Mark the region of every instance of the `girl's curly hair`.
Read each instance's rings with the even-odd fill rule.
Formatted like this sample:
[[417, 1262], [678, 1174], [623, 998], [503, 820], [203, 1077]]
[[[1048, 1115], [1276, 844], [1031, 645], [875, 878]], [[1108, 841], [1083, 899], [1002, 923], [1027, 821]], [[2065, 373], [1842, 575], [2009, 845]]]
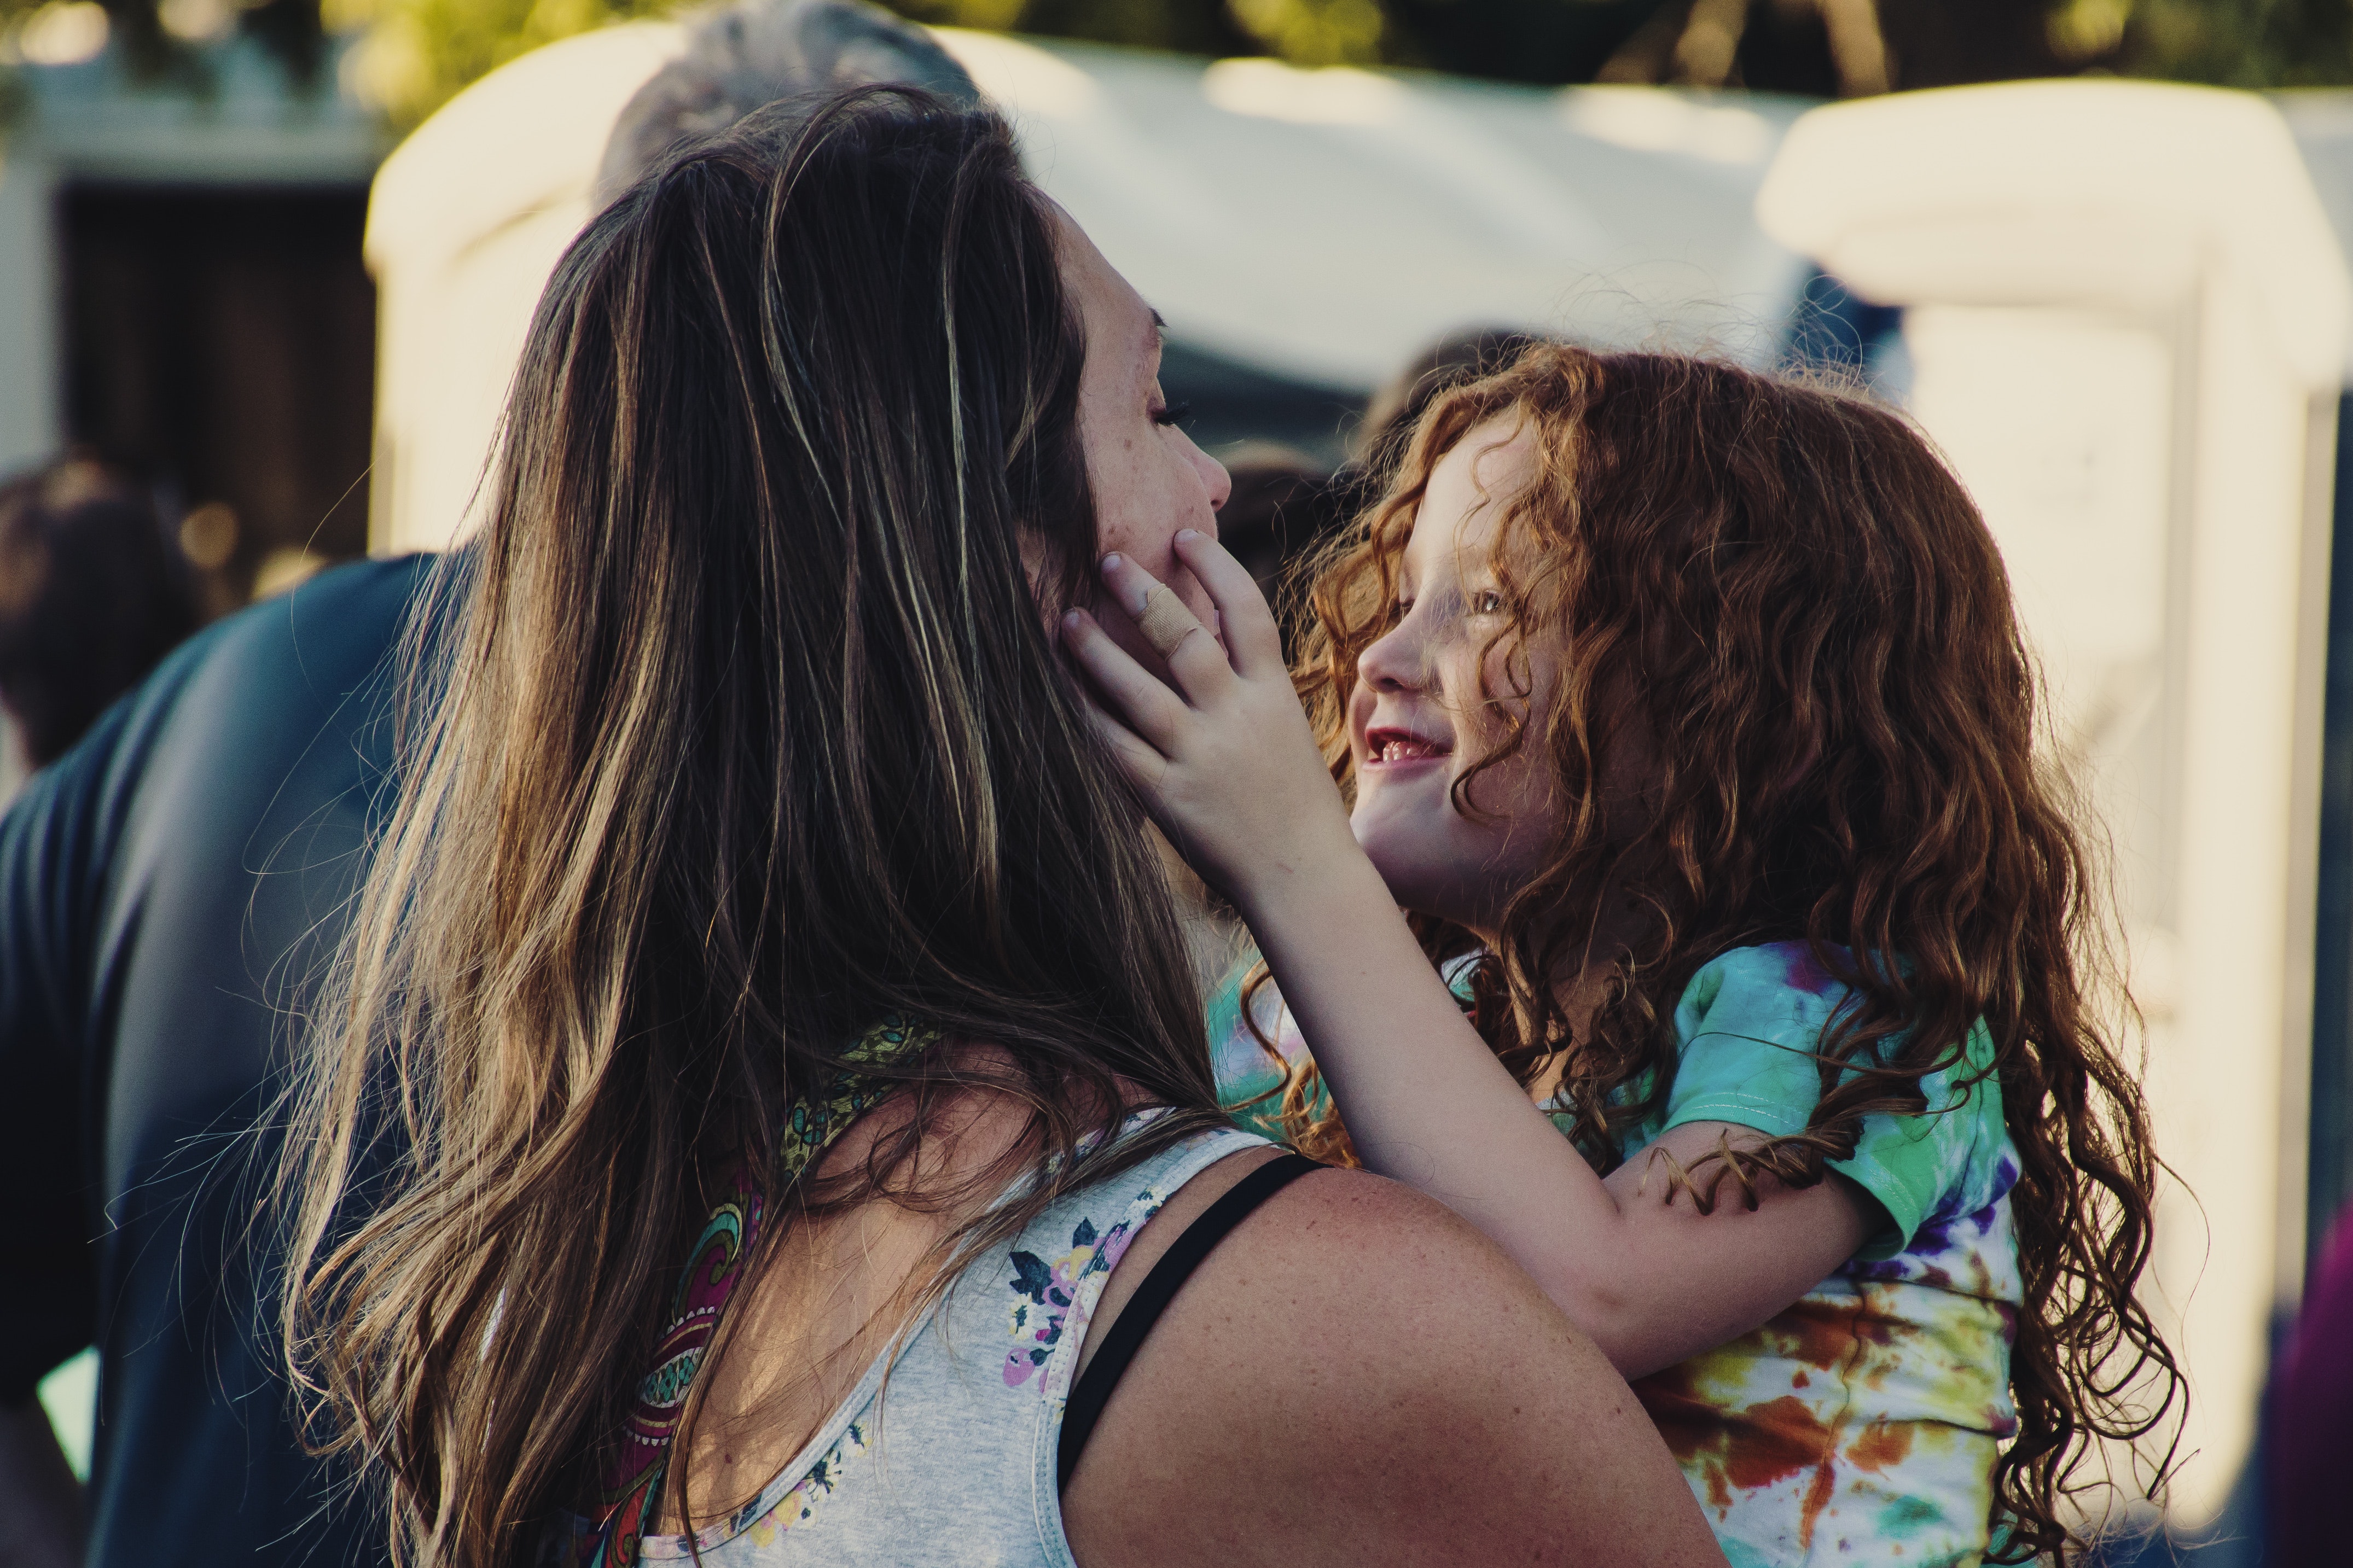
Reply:
[[[1617, 1165], [1621, 1135], [1660, 1110], [1676, 1064], [1672, 1011], [1697, 968], [1732, 948], [1800, 940], [1856, 996], [1820, 1043], [1820, 1099], [1805, 1131], [1669, 1173], [1704, 1204], [1727, 1178], [1753, 1202], [1755, 1175], [1808, 1187], [1854, 1148], [1866, 1114], [1923, 1112], [1922, 1076], [1959, 1066], [1973, 1022], [1984, 1019], [2021, 1173], [2011, 1199], [2024, 1288], [2010, 1373], [2020, 1426], [1996, 1468], [1997, 1562], [2066, 1554], [2075, 1539], [2061, 1512], [2097, 1441], [2137, 1443], [2158, 1431], [2185, 1393], [2176, 1361], [2134, 1293], [2149, 1255], [2156, 1160], [2137, 1072], [2109, 1020], [2130, 1016], [2112, 963], [2099, 864], [2072, 816], [2073, 792], [2038, 749], [2039, 692], [1999, 552], [1971, 500], [1917, 432], [1868, 398], [1702, 359], [1544, 345], [1432, 402], [1377, 503], [1314, 564], [1299, 681], [1344, 790], [1352, 786], [1345, 715], [1360, 654], [1393, 624], [1399, 559], [1434, 466], [1476, 426], [1516, 421], [1537, 444], [1529, 485], [1505, 503], [1493, 546], [1515, 647], [1540, 637], [1559, 659], [1541, 723], [1511, 720], [1528, 691], [1487, 692], [1508, 733], [1455, 787], [1527, 743], [1546, 751], [1564, 822], [1542, 872], [1511, 898], [1491, 951], [1458, 926], [1414, 917], [1434, 961], [1475, 954], [1472, 1012], [1483, 1036], [1525, 1083], [1556, 1062], [1577, 1144], [1599, 1172]], [[1643, 725], [1658, 757], [1637, 833], [1606, 829], [1598, 780], [1615, 727]], [[1640, 914], [1585, 1028], [1573, 1032], [1556, 979], [1577, 971], [1597, 931], [1602, 889]], [[1304, 1063], [1284, 1087], [1287, 1121], [1309, 1152], [1348, 1160], [1345, 1132]]]

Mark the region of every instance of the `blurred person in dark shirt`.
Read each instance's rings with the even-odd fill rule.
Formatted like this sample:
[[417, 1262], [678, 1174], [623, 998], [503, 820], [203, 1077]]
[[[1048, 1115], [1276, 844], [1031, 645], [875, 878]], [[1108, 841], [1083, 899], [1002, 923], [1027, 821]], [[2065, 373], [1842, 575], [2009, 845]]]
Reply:
[[[84, 1517], [35, 1391], [46, 1372], [92, 1342], [100, 1365], [84, 1558], [91, 1565], [280, 1562], [332, 1567], [386, 1559], [385, 1533], [304, 1449], [283, 1375], [271, 1298], [277, 1246], [260, 1188], [277, 1156], [268, 1113], [311, 983], [334, 949], [378, 816], [396, 793], [387, 776], [402, 640], [436, 632], [430, 556], [340, 567], [213, 626], [179, 650], [31, 785], [0, 822], [0, 1092], [18, 1111], [15, 1135], [0, 1142], [0, 1184], [18, 1218], [0, 1316], [0, 1527], [23, 1562], [71, 1563]], [[968, 77], [925, 35], [851, 0], [746, 0], [691, 21], [688, 50], [651, 79], [617, 120], [599, 187], [609, 195], [651, 160], [769, 101], [853, 81], [907, 79], [976, 98]]]
[[332, 1510], [330, 1490], [289, 1424], [273, 1326], [261, 1314], [268, 1249], [247, 1247], [258, 1195], [247, 1132], [261, 1117], [301, 984], [329, 951], [368, 834], [388, 745], [380, 672], [400, 630], [420, 560], [347, 566], [216, 625], [173, 655], [67, 755], [35, 777], [0, 824], [0, 1092], [27, 1113], [0, 1147], [0, 1188], [13, 1199], [11, 1289], [0, 1294], [0, 1403], [17, 1414], [12, 1450], [40, 1454], [36, 1382], [50, 1366], [93, 1342], [100, 1354], [86, 1560], [99, 1564], [285, 1561], [343, 1562], [366, 1534]]
[[70, 458], [0, 485], [0, 699], [18, 728], [26, 762], [37, 769], [63, 755], [110, 704], [145, 677], [165, 653], [196, 628], [196, 605], [185, 563], [165, 533], [150, 493], [89, 458]]

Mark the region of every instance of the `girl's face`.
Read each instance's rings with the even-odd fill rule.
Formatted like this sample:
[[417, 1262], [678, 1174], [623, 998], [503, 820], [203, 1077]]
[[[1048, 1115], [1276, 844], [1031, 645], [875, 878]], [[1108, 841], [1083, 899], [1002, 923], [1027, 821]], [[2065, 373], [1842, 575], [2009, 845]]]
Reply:
[[[1079, 427], [1098, 521], [1096, 556], [1118, 552], [1176, 592], [1199, 620], [1215, 629], [1216, 614], [1205, 590], [1173, 552], [1173, 536], [1187, 527], [1216, 537], [1218, 511], [1230, 493], [1230, 480], [1222, 465], [1201, 451], [1176, 424], [1158, 381], [1163, 331], [1159, 318], [1071, 219], [1057, 209], [1059, 260], [1063, 281], [1080, 313], [1087, 350], [1080, 384]], [[1126, 616], [1106, 616], [1103, 628], [1127, 652], [1155, 672], [1164, 667]]]
[[[1434, 467], [1398, 567], [1397, 624], [1362, 653], [1347, 719], [1357, 790], [1352, 821], [1356, 837], [1401, 906], [1491, 934], [1511, 893], [1535, 875], [1563, 818], [1540, 726], [1558, 662], [1549, 650], [1499, 635], [1511, 626], [1490, 556], [1501, 512], [1529, 478], [1535, 445], [1517, 420], [1499, 420], [1473, 428]], [[1531, 712], [1538, 716], [1514, 753], [1480, 773], [1466, 788], [1472, 816], [1458, 809], [1453, 785]]]

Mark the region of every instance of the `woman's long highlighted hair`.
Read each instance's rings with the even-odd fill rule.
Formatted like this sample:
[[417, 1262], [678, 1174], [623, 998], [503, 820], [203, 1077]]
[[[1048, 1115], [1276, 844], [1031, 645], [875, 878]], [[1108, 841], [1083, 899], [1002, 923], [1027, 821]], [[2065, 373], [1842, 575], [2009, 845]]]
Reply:
[[[1806, 1187], [1853, 1148], [1865, 1114], [1922, 1110], [1921, 1076], [1958, 1064], [1973, 1021], [1989, 1025], [2008, 1123], [2022, 1163], [2012, 1201], [2025, 1289], [2010, 1376], [2021, 1426], [1999, 1461], [1996, 1506], [2011, 1563], [2068, 1546], [2061, 1503], [2095, 1440], [2140, 1441], [2160, 1426], [2183, 1388], [2175, 1361], [2133, 1293], [2149, 1257], [2156, 1163], [2135, 1064], [2117, 1047], [2103, 876], [2072, 816], [2068, 784], [2038, 756], [2039, 693], [1998, 551], [1971, 500], [1918, 433], [1867, 398], [1687, 357], [1544, 346], [1432, 403], [1383, 495], [1313, 576], [1301, 682], [1343, 788], [1352, 787], [1345, 718], [1359, 655], [1393, 624], [1399, 560], [1433, 467], [1477, 426], [1521, 423], [1537, 445], [1530, 487], [1503, 504], [1494, 557], [1513, 619], [1505, 646], [1541, 638], [1560, 658], [1544, 724], [1510, 719], [1525, 689], [1486, 693], [1508, 734], [1455, 788], [1524, 744], [1544, 744], [1566, 822], [1543, 872], [1514, 895], [1473, 979], [1475, 1021], [1525, 1083], [1557, 1060], [1577, 1144], [1599, 1171], [1613, 1167], [1620, 1134], [1661, 1110], [1674, 1062], [1673, 1008], [1698, 967], [1736, 946], [1799, 939], [1859, 996], [1821, 1043], [1822, 1097], [1806, 1130], [1670, 1175], [1702, 1204], [1762, 1173]], [[1614, 723], [1641, 723], [1659, 764], [1636, 837], [1607, 826], [1599, 784]], [[1605, 896], [1635, 912], [1634, 931], [1584, 1033], [1572, 1035], [1557, 984], [1592, 951]], [[1306, 1067], [1293, 1069], [1284, 1100], [1295, 1137], [1314, 1152], [1345, 1158], [1345, 1135]], [[1469, 932], [1417, 916], [1433, 959], [1479, 951]]]
[[[1088, 582], [1095, 530], [1076, 429], [1082, 331], [1057, 270], [1053, 221], [999, 120], [912, 90], [866, 89], [815, 108], [768, 111], [669, 163], [595, 219], [561, 262], [538, 307], [506, 417], [486, 533], [446, 564], [454, 635], [420, 659], [401, 800], [373, 868], [298, 1088], [285, 1180], [294, 1230], [285, 1301], [287, 1349], [324, 1444], [374, 1471], [400, 1560], [480, 1568], [528, 1559], [553, 1509], [576, 1503], [640, 1376], [686, 1247], [733, 1162], [774, 1156], [791, 1097], [828, 1074], [859, 1032], [893, 1014], [993, 1047], [990, 1083], [1029, 1105], [1029, 1133], [987, 1182], [1037, 1179], [956, 1240], [963, 1257], [1017, 1229], [1053, 1198], [1217, 1120], [1201, 1010], [1157, 857], [1049, 642], [1050, 602]], [[804, 1203], [955, 1198], [907, 1188], [928, 1105], [976, 1079], [969, 1053], [901, 1063], [917, 1113], [854, 1174]], [[1139, 1091], [1175, 1111], [1111, 1152], [1079, 1152]], [[1024, 553], [1060, 568], [1033, 589]]]

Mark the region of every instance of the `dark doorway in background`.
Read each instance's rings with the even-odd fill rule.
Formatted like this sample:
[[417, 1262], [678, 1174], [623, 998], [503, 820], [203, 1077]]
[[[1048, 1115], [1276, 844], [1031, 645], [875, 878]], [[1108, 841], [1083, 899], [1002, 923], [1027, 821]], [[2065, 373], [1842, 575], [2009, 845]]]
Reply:
[[186, 514], [180, 536], [212, 586], [216, 611], [297, 577], [311, 564], [364, 553], [375, 346], [375, 293], [362, 261], [365, 188], [220, 190], [96, 184], [69, 186], [60, 198], [69, 440], [157, 484], [167, 506]]

